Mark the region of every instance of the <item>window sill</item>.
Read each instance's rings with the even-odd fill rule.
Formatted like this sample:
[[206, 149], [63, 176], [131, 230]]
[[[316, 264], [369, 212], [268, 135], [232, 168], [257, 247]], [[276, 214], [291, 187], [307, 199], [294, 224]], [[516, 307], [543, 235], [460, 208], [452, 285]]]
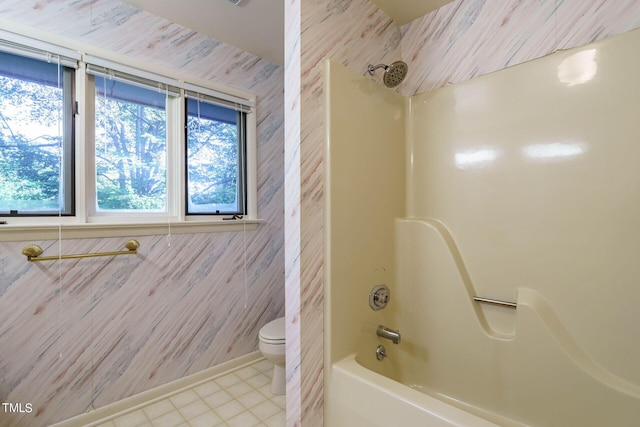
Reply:
[[101, 223], [64, 224], [60, 226], [56, 224], [36, 225], [18, 225], [4, 224], [0, 225], [0, 242], [36, 240], [34, 241], [51, 240], [58, 240], [60, 227], [63, 239], [88, 238], [131, 237], [153, 235], [181, 234], [221, 232], [252, 230], [256, 229], [259, 224], [266, 222], [261, 219], [240, 219], [238, 220], [197, 221], [177, 222], [131, 223], [115, 223], [111, 224]]

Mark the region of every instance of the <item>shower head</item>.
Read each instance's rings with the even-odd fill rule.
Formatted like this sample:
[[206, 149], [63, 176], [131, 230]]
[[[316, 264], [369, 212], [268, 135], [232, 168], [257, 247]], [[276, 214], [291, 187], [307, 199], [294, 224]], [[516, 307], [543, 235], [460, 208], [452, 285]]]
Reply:
[[408, 67], [406, 63], [402, 61], [396, 61], [389, 65], [381, 64], [368, 66], [368, 72], [372, 77], [376, 69], [380, 68], [384, 68], [383, 82], [386, 87], [392, 88], [397, 86], [403, 81], [406, 76], [408, 71]]

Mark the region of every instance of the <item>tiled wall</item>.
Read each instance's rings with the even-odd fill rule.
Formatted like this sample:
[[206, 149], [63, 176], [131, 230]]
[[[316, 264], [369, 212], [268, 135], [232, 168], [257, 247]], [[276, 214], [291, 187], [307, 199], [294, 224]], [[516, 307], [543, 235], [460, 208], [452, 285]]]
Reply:
[[640, 3], [636, 0], [527, 0], [458, 0], [400, 29], [374, 6], [365, 0], [286, 0], [285, 79], [287, 83], [285, 151], [286, 198], [285, 203], [286, 224], [287, 326], [288, 352], [288, 402], [295, 408], [302, 407], [299, 415], [288, 410], [287, 425], [322, 426], [322, 388], [323, 259], [323, 151], [324, 145], [321, 64], [324, 58], [331, 58], [364, 75], [367, 63], [388, 63], [401, 57], [409, 64], [409, 75], [400, 88], [404, 95], [412, 95], [462, 81], [550, 53], [555, 50], [585, 44], [598, 39], [640, 27]]
[[[323, 303], [323, 209], [324, 149], [322, 65], [324, 59], [330, 58], [364, 73], [369, 63], [389, 62], [400, 58], [400, 29], [382, 12], [367, 0], [334, 0], [330, 1], [286, 0], [285, 72], [286, 90], [285, 113], [286, 117], [285, 158], [286, 191], [285, 206], [287, 298], [288, 392], [287, 425], [322, 426]], [[300, 332], [299, 344], [289, 343]], [[301, 401], [300, 413], [294, 413], [297, 401]]]
[[[140, 236], [139, 256], [111, 257], [64, 261], [59, 268], [57, 263], [28, 264], [20, 251], [27, 242], [0, 242], [0, 401], [32, 403], [33, 413], [9, 415], [0, 412], [0, 426], [42, 426], [84, 412], [92, 405], [98, 407], [256, 350], [258, 329], [266, 322], [284, 314], [284, 233], [283, 216], [284, 194], [283, 149], [284, 130], [283, 89], [284, 68], [132, 7], [117, 0], [44, 1], [0, 0], [0, 20], [26, 25], [216, 82], [256, 93], [258, 101], [258, 215], [267, 221], [253, 231], [161, 236]], [[62, 240], [62, 253], [94, 252], [120, 249], [126, 238]], [[58, 253], [58, 241], [37, 241], [48, 253]]]
[[402, 27], [402, 54], [410, 69], [402, 90], [404, 95], [418, 94], [450, 84], [457, 83], [549, 54], [555, 51], [575, 47], [640, 27], [640, 2], [636, 0], [526, 0], [457, 0]]
[[300, 425], [302, 400], [300, 383], [301, 379], [301, 367], [300, 304], [301, 300], [300, 287], [300, 230], [301, 224], [300, 211], [300, 146], [299, 142], [301, 125], [300, 114], [300, 90], [301, 86], [300, 60], [301, 4], [299, 0], [285, 0], [285, 55], [284, 62], [286, 86], [285, 95], [285, 138], [284, 161], [285, 185], [284, 215], [285, 219], [285, 272], [286, 354], [286, 404], [287, 426]]

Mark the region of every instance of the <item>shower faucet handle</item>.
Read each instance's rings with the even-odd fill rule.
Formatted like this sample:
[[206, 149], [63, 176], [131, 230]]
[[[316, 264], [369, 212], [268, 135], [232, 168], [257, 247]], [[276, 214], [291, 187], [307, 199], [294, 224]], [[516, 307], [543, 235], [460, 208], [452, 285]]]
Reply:
[[382, 284], [374, 287], [369, 295], [369, 304], [371, 308], [375, 311], [382, 309], [386, 306], [390, 299], [390, 293], [389, 289], [386, 285]]

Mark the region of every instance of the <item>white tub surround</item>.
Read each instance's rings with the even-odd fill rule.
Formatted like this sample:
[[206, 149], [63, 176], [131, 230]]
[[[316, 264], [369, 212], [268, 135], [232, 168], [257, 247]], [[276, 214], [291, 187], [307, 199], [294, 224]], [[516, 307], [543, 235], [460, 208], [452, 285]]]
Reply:
[[[366, 426], [412, 414], [405, 425], [430, 425], [433, 415], [445, 425], [480, 425], [474, 416], [502, 426], [541, 425], [634, 426], [640, 416], [640, 345], [635, 339], [640, 293], [635, 285], [640, 271], [634, 257], [640, 250], [636, 221], [640, 212], [636, 107], [640, 92], [640, 60], [633, 53], [640, 42], [639, 29], [592, 44], [562, 52], [449, 87], [411, 97], [406, 104], [383, 86], [333, 64], [327, 65], [327, 210], [326, 323], [327, 417], [339, 426], [345, 416], [351, 426]], [[388, 307], [373, 312], [367, 304], [370, 289], [384, 282], [390, 289]], [[375, 334], [380, 324], [401, 333], [399, 344]], [[378, 345], [384, 345], [387, 357], [380, 361], [375, 354]], [[343, 212], [363, 212], [364, 219], [345, 216]], [[399, 193], [406, 196], [406, 206], [398, 206]], [[477, 298], [504, 302], [492, 305]], [[355, 171], [346, 165], [362, 163]], [[418, 390], [430, 398], [415, 397]]]

